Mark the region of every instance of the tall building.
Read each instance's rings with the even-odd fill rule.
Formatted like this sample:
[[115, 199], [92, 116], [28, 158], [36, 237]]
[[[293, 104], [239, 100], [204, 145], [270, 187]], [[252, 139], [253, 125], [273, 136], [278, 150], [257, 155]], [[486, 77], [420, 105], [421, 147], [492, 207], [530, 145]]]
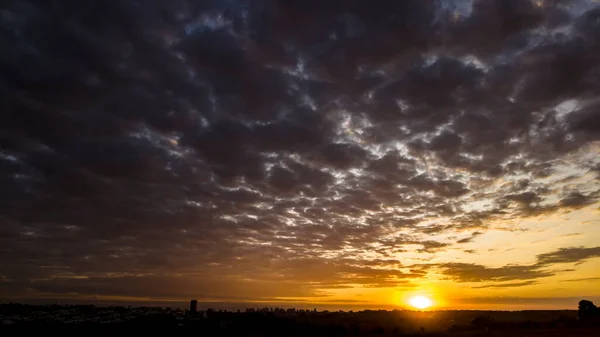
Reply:
[[189, 308], [190, 313], [194, 314], [197, 313], [197, 300], [194, 299], [190, 301], [190, 310]]

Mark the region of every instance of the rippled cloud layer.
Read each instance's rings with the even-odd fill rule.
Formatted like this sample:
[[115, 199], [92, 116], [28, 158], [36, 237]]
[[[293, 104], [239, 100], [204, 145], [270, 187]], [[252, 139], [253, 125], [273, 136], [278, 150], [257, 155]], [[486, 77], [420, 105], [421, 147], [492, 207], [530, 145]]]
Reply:
[[[376, 7], [363, 1], [77, 1], [45, 2], [20, 0], [0, 4], [0, 91], [3, 97], [0, 130], [0, 281], [7, 294], [29, 296], [47, 294], [236, 300], [311, 297], [326, 298], [337, 291], [361, 288], [411, 288], [421, 280], [436, 278], [475, 283], [476, 287], [528, 286], [565, 270], [562, 265], [600, 257], [600, 247], [577, 245], [549, 247], [528, 263], [473, 263], [468, 256], [487, 253], [484, 245], [471, 247], [492, 231], [521, 234], [520, 221], [572, 211], [598, 209], [600, 155], [600, 6], [593, 0], [512, 1], [438, 0], [381, 1]], [[465, 249], [460, 262], [444, 254]]]

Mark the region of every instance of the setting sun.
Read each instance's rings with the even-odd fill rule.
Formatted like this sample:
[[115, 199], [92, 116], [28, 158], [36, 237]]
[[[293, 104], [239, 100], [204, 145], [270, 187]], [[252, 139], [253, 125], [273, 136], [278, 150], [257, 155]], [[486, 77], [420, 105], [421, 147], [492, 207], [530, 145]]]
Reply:
[[420, 309], [424, 309], [428, 308], [432, 306], [432, 302], [428, 297], [422, 296], [414, 296], [416, 297], [412, 297], [409, 301], [410, 305], [416, 308]]

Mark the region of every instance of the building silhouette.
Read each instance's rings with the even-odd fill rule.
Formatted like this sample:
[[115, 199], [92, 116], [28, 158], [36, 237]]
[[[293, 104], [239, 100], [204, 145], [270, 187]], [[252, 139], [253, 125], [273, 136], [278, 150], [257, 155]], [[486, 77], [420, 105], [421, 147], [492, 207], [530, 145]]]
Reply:
[[193, 299], [190, 302], [190, 308], [189, 310], [192, 315], [195, 315], [197, 312], [197, 300]]

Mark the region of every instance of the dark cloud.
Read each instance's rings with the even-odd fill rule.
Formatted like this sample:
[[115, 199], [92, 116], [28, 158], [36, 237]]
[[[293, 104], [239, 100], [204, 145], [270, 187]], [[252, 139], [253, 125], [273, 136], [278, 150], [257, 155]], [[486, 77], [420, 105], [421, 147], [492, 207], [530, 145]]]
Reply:
[[488, 285], [473, 287], [474, 288], [479, 288], [477, 289], [484, 288], [505, 288], [518, 287], [530, 285], [537, 284], [538, 282], [534, 280], [530, 280], [528, 281], [509, 283], [504, 283]]
[[[301, 286], [292, 292], [286, 290], [291, 284], [265, 281], [254, 281], [240, 282], [234, 279], [202, 277], [195, 278], [188, 275], [184, 277], [152, 276], [133, 277], [129, 276], [111, 278], [103, 277], [82, 279], [74, 278], [58, 278], [32, 282], [31, 288], [44, 293], [63, 294], [76, 294], [82, 296], [118, 296], [149, 297], [163, 299], [186, 297], [195, 297], [205, 300], [246, 301], [260, 299], [267, 300], [287, 296], [314, 296], [315, 294], [310, 287]], [[241, 296], [235, 294], [252, 294], [252, 296]]]
[[[249, 251], [237, 265], [235, 270], [214, 264], [209, 272], [190, 272], [186, 270], [167, 274], [162, 272], [146, 274], [124, 271], [106, 276], [95, 276], [85, 277], [74, 275], [70, 267], [63, 269], [56, 267], [50, 268], [55, 271], [54, 277], [49, 279], [35, 280], [28, 284], [28, 288], [45, 293], [64, 294], [87, 296], [125, 296], [161, 298], [196, 297], [208, 300], [225, 300], [230, 301], [254, 299], [271, 300], [278, 297], [307, 297], [328, 295], [321, 289], [334, 289], [354, 286], [377, 287], [389, 287], [406, 286], [408, 278], [424, 276], [424, 272], [417, 270], [406, 270], [390, 269], [389, 265], [394, 261], [381, 261], [382, 267], [365, 266], [356, 261], [349, 260], [341, 261], [324, 261], [320, 259], [288, 260], [284, 261], [272, 260], [256, 265]], [[154, 265], [161, 261], [148, 261]], [[289, 287], [296, 290], [288, 291]]]
[[[582, 159], [581, 150], [598, 145], [597, 105], [600, 45], [597, 4], [576, 0], [562, 1], [560, 6], [539, 6], [529, 1], [384, 1], [374, 7], [362, 1], [152, 1], [84, 2], [5, 1], [0, 7], [0, 93], [3, 98], [0, 125], [0, 275], [11, 282], [11, 293], [31, 291], [95, 295], [178, 296], [165, 288], [180, 289], [179, 295], [228, 296], [225, 287], [239, 290], [239, 297], [312, 296], [327, 288], [351, 286], [382, 287], [401, 285], [426, 275], [419, 266], [399, 272], [398, 253], [436, 255], [454, 246], [459, 231], [458, 244], [469, 242], [489, 228], [489, 223], [586, 207], [598, 203], [598, 180], [576, 191], [551, 178], [567, 169], [580, 176], [599, 165], [596, 159]], [[511, 266], [496, 268], [467, 264], [448, 264], [438, 267], [455, 280], [525, 281], [549, 274], [536, 267]], [[567, 249], [538, 257], [541, 264], [578, 261], [598, 254]], [[286, 293], [283, 286], [300, 290]], [[355, 261], [345, 268], [340, 261]]]
[[600, 280], [600, 277], [592, 277], [588, 278], [580, 278], [564, 280], [563, 282], [578, 282], [591, 281], [595, 281], [593, 282]]
[[460, 263], [445, 263], [437, 266], [441, 269], [442, 274], [446, 275], [450, 279], [460, 282], [498, 282], [522, 280], [531, 280], [554, 275], [553, 273], [540, 270], [535, 266], [507, 266], [495, 268], [486, 267], [478, 264]]
[[592, 247], [588, 248], [580, 247], [572, 247], [568, 248], [562, 248], [556, 251], [538, 255], [538, 262], [541, 264], [548, 264], [582, 262], [589, 258], [600, 257], [600, 247]]
[[478, 236], [482, 235], [484, 233], [477, 231], [475, 231], [468, 237], [458, 240], [457, 243], [467, 243], [471, 242]]
[[560, 202], [563, 207], [576, 209], [581, 208], [594, 203], [595, 200], [593, 196], [587, 196], [582, 194], [578, 192], [573, 192], [563, 198]]
[[[439, 268], [441, 273], [449, 279], [459, 282], [484, 282], [489, 283], [473, 288], [492, 288], [515, 287], [540, 283], [537, 279], [554, 276], [556, 272], [547, 270], [550, 266], [562, 263], [581, 263], [588, 259], [596, 257], [600, 257], [600, 247], [589, 248], [579, 247], [573, 247], [571, 248], [561, 248], [552, 252], [537, 255], [537, 260], [535, 264], [529, 265], [508, 265], [500, 267], [488, 267], [480, 264], [464, 263], [445, 263], [433, 265]], [[520, 280], [522, 282], [508, 282]]]

